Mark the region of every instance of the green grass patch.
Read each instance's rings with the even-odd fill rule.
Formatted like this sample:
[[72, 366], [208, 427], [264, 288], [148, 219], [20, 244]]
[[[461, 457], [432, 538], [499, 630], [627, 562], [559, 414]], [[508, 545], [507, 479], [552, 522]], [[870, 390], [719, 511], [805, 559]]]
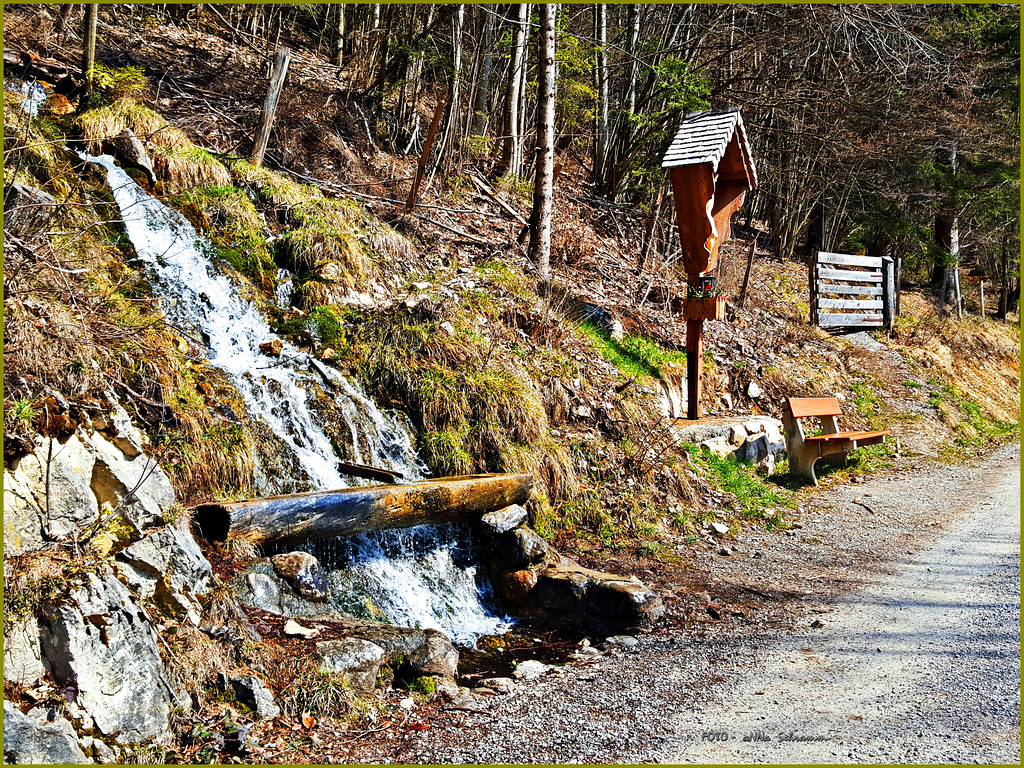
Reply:
[[188, 190], [171, 201], [191, 222], [196, 229], [207, 237], [216, 255], [229, 263], [239, 272], [260, 284], [266, 274], [275, 274], [277, 269], [266, 241], [263, 220], [248, 196], [239, 188], [223, 185], [209, 185]]
[[959, 411], [960, 419], [954, 425], [956, 436], [954, 442], [962, 451], [957, 451], [950, 448], [940, 448], [940, 459], [945, 451], [947, 460], [953, 461], [962, 456], [965, 451], [968, 455], [973, 450], [991, 443], [1019, 437], [1020, 431], [1020, 422], [997, 420], [988, 415], [977, 402], [962, 394], [953, 385], [928, 382], [939, 387], [928, 395], [930, 404], [937, 409], [944, 420], [949, 418], [951, 412], [944, 406], [951, 405]]
[[634, 379], [660, 378], [664, 368], [672, 365], [685, 366], [686, 352], [666, 351], [654, 341], [641, 335], [626, 335], [620, 340], [613, 339], [609, 331], [590, 321], [584, 321], [576, 326], [599, 353], [618, 368], [624, 376]]
[[767, 510], [795, 507], [795, 497], [791, 490], [772, 480], [762, 478], [753, 466], [739, 461], [733, 457], [721, 458], [704, 449], [691, 445], [685, 446], [689, 453], [692, 467], [712, 485], [735, 496], [733, 510], [740, 519], [760, 522], [771, 528], [780, 522], [779, 514], [767, 515]]

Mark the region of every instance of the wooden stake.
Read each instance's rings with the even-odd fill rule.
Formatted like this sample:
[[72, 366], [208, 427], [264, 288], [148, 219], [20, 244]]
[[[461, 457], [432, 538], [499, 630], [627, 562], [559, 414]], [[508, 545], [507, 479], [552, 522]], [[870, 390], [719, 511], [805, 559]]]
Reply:
[[444, 110], [444, 102], [439, 100], [435, 109], [435, 113], [430, 126], [418, 164], [416, 176], [412, 186], [406, 206], [406, 211], [411, 212], [414, 210], [425, 169], [436, 131]]
[[253, 151], [250, 161], [254, 166], [261, 166], [267, 146], [280, 94], [285, 81], [290, 60], [290, 51], [286, 48], [282, 48], [278, 52], [268, 91], [262, 112], [259, 126], [255, 135]]
[[980, 283], [980, 301], [981, 317], [984, 318], [986, 317], [985, 299], [985, 281], [982, 280]]
[[738, 306], [743, 308], [746, 295], [756, 248], [756, 236], [750, 247], [748, 254], [746, 267], [741, 289], [740, 295], [738, 299]]

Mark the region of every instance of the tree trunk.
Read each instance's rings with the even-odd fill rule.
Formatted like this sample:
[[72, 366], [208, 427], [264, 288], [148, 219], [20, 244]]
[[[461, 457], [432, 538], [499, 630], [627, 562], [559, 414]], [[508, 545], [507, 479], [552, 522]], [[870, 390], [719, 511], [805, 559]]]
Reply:
[[596, 38], [598, 46], [595, 76], [597, 80], [598, 106], [595, 117], [596, 122], [594, 148], [594, 181], [601, 185], [606, 175], [606, 167], [609, 132], [609, 81], [607, 59], [607, 5], [598, 3], [595, 7]]
[[487, 129], [487, 123], [489, 111], [490, 81], [492, 62], [493, 17], [487, 12], [484, 22], [482, 45], [483, 53], [478, 80], [478, 86], [472, 131], [476, 135], [484, 135]]
[[550, 280], [551, 223], [554, 167], [555, 111], [555, 25], [558, 5], [541, 3], [538, 43], [537, 145], [536, 150], [536, 177], [534, 193], [534, 213], [530, 247], [530, 257], [537, 269], [542, 292], [546, 295]]
[[505, 105], [502, 152], [500, 166], [502, 173], [519, 174], [522, 163], [521, 138], [518, 130], [520, 113], [520, 95], [525, 77], [526, 41], [530, 4], [520, 4], [518, 8], [518, 17], [515, 23], [515, 33]]
[[345, 5], [340, 3], [336, 6], [337, 12], [333, 49], [333, 62], [335, 66], [340, 68], [343, 64], [344, 50], [344, 41], [346, 30], [346, 26]]
[[460, 3], [453, 21], [453, 70], [448, 92], [447, 116], [439, 145], [438, 158], [435, 169], [447, 166], [450, 155], [448, 149], [454, 142], [457, 131], [459, 108], [462, 102], [460, 95], [462, 84], [463, 56], [463, 33], [465, 18], [465, 5]]
[[86, 96], [92, 93], [94, 77], [93, 72], [95, 64], [95, 55], [97, 31], [98, 9], [98, 4], [92, 3], [85, 5], [82, 71]]
[[405, 485], [381, 485], [272, 497], [247, 501], [206, 504], [195, 507], [194, 516], [202, 537], [212, 541], [243, 539], [259, 545], [293, 544], [392, 528], [406, 528], [424, 524], [468, 521], [513, 504], [525, 504], [531, 496], [534, 482], [533, 475], [477, 475], [421, 481]]

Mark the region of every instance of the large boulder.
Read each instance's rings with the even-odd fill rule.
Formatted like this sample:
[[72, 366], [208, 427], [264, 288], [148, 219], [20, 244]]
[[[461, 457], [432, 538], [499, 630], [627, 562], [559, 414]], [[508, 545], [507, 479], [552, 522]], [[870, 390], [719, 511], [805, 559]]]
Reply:
[[649, 625], [664, 612], [664, 606], [656, 593], [633, 577], [623, 577], [584, 568], [573, 561], [563, 557], [534, 530], [525, 524], [506, 530], [492, 521], [482, 522], [480, 527], [483, 559], [496, 592], [509, 611], [550, 627], [576, 631], [614, 634]]
[[27, 686], [31, 686], [41, 678], [45, 672], [40, 651], [40, 632], [37, 618], [34, 614], [27, 616], [5, 616], [4, 625], [4, 636], [3, 659], [4, 680]]
[[125, 169], [133, 168], [144, 172], [151, 186], [156, 183], [152, 162], [142, 142], [128, 127], [116, 136], [104, 140], [101, 145], [102, 152], [112, 154]]
[[175, 692], [166, 680], [154, 628], [147, 616], [136, 604], [128, 590], [108, 571], [87, 574], [81, 583], [71, 588], [67, 599], [44, 607], [41, 625], [41, 644], [44, 661], [56, 682], [75, 691], [75, 703], [90, 716], [101, 735], [125, 745], [168, 735], [170, 709], [177, 704], [189, 704], [187, 697]]
[[327, 581], [316, 557], [306, 552], [295, 551], [273, 556], [271, 561], [277, 575], [286, 581], [298, 594], [307, 599], [318, 602], [325, 602], [329, 596], [329, 589]]
[[386, 653], [379, 645], [364, 639], [350, 637], [344, 639], [317, 643], [316, 652], [321, 661], [323, 671], [343, 675], [353, 689], [368, 691], [374, 688], [380, 668], [386, 659]]
[[36, 451], [21, 458], [13, 469], [14, 480], [31, 494], [37, 508], [46, 512], [43, 518], [43, 530], [49, 539], [66, 540], [80, 537], [99, 519], [99, 506], [91, 488], [95, 459], [94, 454], [82, 439], [82, 434], [74, 434], [62, 444], [56, 439], [38, 437]]
[[95, 465], [91, 480], [91, 489], [100, 505], [107, 503], [113, 508], [120, 509], [122, 515], [139, 536], [148, 529], [163, 524], [163, 509], [175, 503], [175, 494], [169, 480], [155, 461], [141, 453], [131, 457], [127, 456], [110, 440], [97, 431], [91, 437], [90, 443], [95, 457]]
[[21, 183], [15, 182], [4, 187], [4, 232], [22, 238], [30, 237], [42, 231], [47, 225], [57, 207], [56, 199], [51, 195], [37, 188], [30, 187]]
[[213, 569], [189, 531], [181, 529], [174, 525], [168, 525], [146, 536], [120, 552], [118, 556], [143, 573], [158, 580], [166, 576], [170, 584], [176, 589], [191, 595], [199, 595], [206, 592]]
[[23, 481], [23, 477], [19, 477], [5, 468], [3, 476], [3, 514], [4, 536], [4, 555], [13, 556], [40, 549], [43, 542], [43, 521], [44, 513], [31, 490]]
[[459, 655], [458, 651], [446, 636], [435, 630], [429, 629], [424, 631], [424, 642], [406, 656], [406, 661], [410, 669], [418, 675], [428, 675], [437, 677], [450, 678], [455, 677], [458, 669]]
[[655, 619], [664, 613], [664, 606], [655, 592], [634, 577], [627, 578], [584, 568], [568, 560], [563, 560], [560, 564], [551, 566], [538, 573], [537, 582], [524, 605], [524, 613], [538, 622], [557, 627], [601, 634], [612, 634], [651, 625]]
[[36, 708], [27, 715], [23, 713], [10, 701], [4, 700], [4, 763], [24, 765], [39, 764], [88, 764], [92, 763], [79, 746], [76, 733], [70, 722], [64, 718], [56, 715], [51, 719], [47, 710]]
[[268, 720], [278, 716], [281, 711], [274, 698], [273, 694], [259, 678], [252, 675], [231, 673], [220, 675], [221, 686], [225, 690], [231, 690], [238, 700], [253, 710], [258, 718]]
[[36, 437], [33, 451], [4, 469], [5, 553], [12, 554], [38, 549], [44, 538], [63, 541], [82, 540], [95, 531], [105, 504], [130, 525], [135, 539], [143, 535], [146, 530], [163, 524], [163, 509], [174, 503], [175, 497], [170, 481], [154, 460], [142, 453], [142, 439], [122, 407], [111, 401], [112, 411], [92, 421], [107, 433], [80, 427], [66, 439]]
[[127, 583], [136, 597], [146, 599], [151, 598], [163, 614], [179, 619], [186, 619], [197, 626], [202, 610], [196, 598], [208, 590], [212, 568], [189, 531], [173, 525], [169, 525], [148, 535], [119, 553], [115, 569], [121, 580]]

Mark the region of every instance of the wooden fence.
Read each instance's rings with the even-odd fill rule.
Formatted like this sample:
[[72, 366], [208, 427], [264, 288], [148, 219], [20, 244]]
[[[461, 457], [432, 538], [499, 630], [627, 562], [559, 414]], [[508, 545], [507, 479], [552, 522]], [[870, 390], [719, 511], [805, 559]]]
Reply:
[[810, 322], [823, 328], [862, 327], [890, 327], [898, 313], [896, 290], [896, 273], [898, 269], [891, 257], [878, 257], [819, 252], [809, 270], [810, 293]]

